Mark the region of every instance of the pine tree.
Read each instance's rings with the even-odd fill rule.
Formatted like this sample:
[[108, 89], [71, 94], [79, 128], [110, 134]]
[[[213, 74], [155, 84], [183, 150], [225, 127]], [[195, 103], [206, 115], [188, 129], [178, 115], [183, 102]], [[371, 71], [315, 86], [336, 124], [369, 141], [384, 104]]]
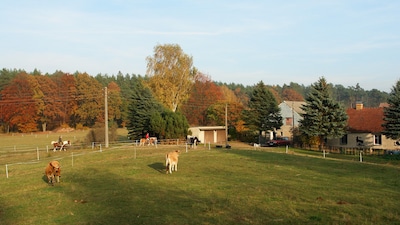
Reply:
[[132, 84], [131, 90], [132, 90], [131, 104], [129, 106], [129, 114], [128, 119], [129, 121], [127, 125], [129, 135], [133, 140], [142, 138], [148, 131], [151, 135], [155, 135], [155, 133], [151, 131], [151, 127], [150, 118], [154, 112], [162, 112], [163, 108], [153, 97], [150, 90], [144, 87], [141, 79], [137, 79]]
[[342, 106], [331, 97], [329, 90], [329, 86], [323, 77], [311, 86], [310, 92], [306, 99], [306, 104], [301, 107], [304, 112], [300, 121], [300, 130], [307, 138], [318, 137], [320, 146], [319, 146], [322, 151], [325, 138], [335, 138], [343, 136], [346, 132], [347, 122], [348, 117]]
[[387, 138], [396, 139], [400, 138], [400, 79], [392, 89], [387, 100], [389, 107], [384, 108], [384, 123], [382, 126], [384, 127], [384, 131], [382, 132]]
[[254, 89], [248, 105], [249, 109], [244, 112], [247, 126], [250, 130], [259, 131], [260, 136], [263, 131], [272, 131], [278, 129], [282, 126], [282, 117], [280, 113], [280, 109], [273, 95], [267, 88], [261, 80], [255, 87]]

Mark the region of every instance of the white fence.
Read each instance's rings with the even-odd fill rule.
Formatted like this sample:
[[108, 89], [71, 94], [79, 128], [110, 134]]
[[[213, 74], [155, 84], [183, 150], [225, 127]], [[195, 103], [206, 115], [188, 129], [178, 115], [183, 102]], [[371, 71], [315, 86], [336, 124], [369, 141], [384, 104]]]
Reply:
[[[80, 146], [75, 146], [73, 145], [69, 146], [69, 149], [73, 149], [70, 154], [64, 154], [62, 157], [58, 156], [49, 157], [48, 153], [53, 152], [52, 146], [47, 146], [37, 147], [17, 145], [13, 146], [2, 147], [0, 150], [0, 156], [6, 157], [15, 154], [24, 154], [24, 158], [27, 159], [25, 162], [17, 162], [3, 163], [5, 167], [5, 174], [6, 178], [9, 178], [9, 171], [10, 167], [20, 165], [34, 164], [39, 163], [43, 163], [42, 159], [51, 160], [70, 160], [72, 168], [74, 165], [74, 158], [85, 155], [95, 153], [101, 153], [103, 150], [104, 143], [94, 142], [89, 148], [87, 147], [85, 151], [80, 153], [75, 150], [85, 149]], [[183, 148], [184, 146], [186, 152], [192, 147], [184, 141], [177, 139], [159, 141], [154, 145], [139, 146], [139, 140], [132, 142], [131, 141], [117, 142], [110, 143], [108, 150], [113, 150], [113, 151], [117, 149], [126, 150], [127, 147], [133, 147], [134, 160], [137, 156], [137, 149], [145, 149], [158, 148], [159, 146], [168, 147], [174, 147], [178, 146]], [[210, 143], [203, 143], [204, 147], [203, 149], [211, 149]], [[7, 161], [5, 160], [0, 158], [0, 162], [3, 161]], [[65, 153], [69, 152], [68, 147]], [[29, 159], [31, 152], [32, 159]], [[13, 158], [19, 158], [17, 156]], [[0, 163], [1, 167], [2, 163]]]

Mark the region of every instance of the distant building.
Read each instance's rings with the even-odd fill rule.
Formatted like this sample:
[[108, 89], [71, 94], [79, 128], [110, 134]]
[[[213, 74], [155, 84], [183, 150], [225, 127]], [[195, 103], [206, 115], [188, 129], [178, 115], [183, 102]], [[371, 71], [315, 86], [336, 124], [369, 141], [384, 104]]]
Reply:
[[361, 102], [358, 102], [355, 108], [350, 108], [346, 110], [348, 117], [348, 125], [347, 134], [341, 138], [331, 139], [326, 142], [328, 146], [344, 147], [353, 148], [357, 147], [362, 148], [366, 148], [371, 150], [375, 149], [392, 150], [396, 150], [400, 149], [398, 140], [395, 140], [387, 138], [381, 133], [385, 130], [382, 126], [384, 122], [384, 108], [387, 104], [383, 104], [379, 105], [384, 107], [373, 108], [365, 108]]
[[222, 144], [226, 144], [226, 133], [225, 126], [200, 126], [198, 127], [190, 127], [189, 130], [191, 132], [191, 136], [196, 137], [200, 140], [201, 143]]
[[299, 126], [299, 122], [301, 118], [302, 119], [301, 115], [304, 111], [300, 107], [306, 103], [303, 101], [284, 101], [278, 105], [281, 111], [282, 120], [283, 124], [279, 130], [278, 128], [275, 132], [276, 136], [271, 138], [282, 137], [287, 137], [292, 138], [292, 129]]

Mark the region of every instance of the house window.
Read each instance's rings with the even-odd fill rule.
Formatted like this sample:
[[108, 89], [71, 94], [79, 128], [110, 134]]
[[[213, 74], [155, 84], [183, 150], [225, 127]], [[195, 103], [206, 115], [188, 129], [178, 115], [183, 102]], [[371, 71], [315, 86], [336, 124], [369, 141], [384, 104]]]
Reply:
[[286, 125], [288, 126], [292, 126], [293, 124], [293, 118], [291, 117], [287, 117], [286, 120]]
[[378, 135], [374, 135], [374, 145], [382, 145], [382, 137], [379, 133]]
[[343, 145], [347, 145], [348, 143], [348, 136], [346, 133], [340, 140], [340, 144]]

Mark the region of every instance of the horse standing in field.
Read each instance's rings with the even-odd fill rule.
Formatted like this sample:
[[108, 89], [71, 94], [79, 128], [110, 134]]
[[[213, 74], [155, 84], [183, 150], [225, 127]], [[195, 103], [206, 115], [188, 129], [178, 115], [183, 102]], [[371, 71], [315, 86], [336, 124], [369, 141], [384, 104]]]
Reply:
[[47, 176], [48, 182], [50, 185], [54, 185], [55, 182], [59, 183], [60, 181], [61, 171], [61, 167], [59, 162], [55, 160], [50, 162], [49, 162], [45, 169], [45, 175]]
[[196, 148], [198, 143], [200, 143], [200, 140], [196, 137], [191, 137], [187, 139], [187, 143], [190, 144], [191, 148]]
[[175, 150], [177, 151], [170, 152], [166, 154], [166, 164], [165, 162], [166, 168], [166, 174], [170, 173], [171, 175], [172, 171], [177, 171], [178, 159], [180, 152], [179, 150]]

